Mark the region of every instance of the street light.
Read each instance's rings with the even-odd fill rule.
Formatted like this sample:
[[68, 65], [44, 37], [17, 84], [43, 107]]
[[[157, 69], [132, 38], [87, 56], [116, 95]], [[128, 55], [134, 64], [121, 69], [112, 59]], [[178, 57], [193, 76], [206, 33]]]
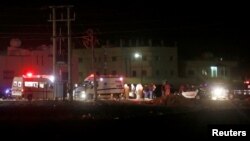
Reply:
[[142, 54], [138, 53], [135, 53], [134, 56], [136, 59], [140, 58], [140, 66], [141, 64], [140, 68], [141, 72], [140, 77], [140, 82], [142, 85], [142, 76], [143, 78], [142, 70], [143, 72], [142, 63]]

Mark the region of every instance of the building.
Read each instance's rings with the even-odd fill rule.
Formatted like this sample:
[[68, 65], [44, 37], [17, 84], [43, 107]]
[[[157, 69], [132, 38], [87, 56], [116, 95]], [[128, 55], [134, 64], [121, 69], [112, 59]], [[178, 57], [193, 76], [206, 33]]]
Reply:
[[[194, 60], [178, 60], [178, 48], [175, 46], [165, 46], [161, 41], [161, 44], [155, 45], [149, 40], [148, 44], [141, 45], [136, 40], [136, 44], [132, 44], [130, 39], [129, 44], [120, 43], [120, 45], [112, 46], [108, 45], [97, 47], [92, 50], [92, 48], [76, 48], [72, 50], [72, 83], [78, 83], [83, 82], [85, 78], [95, 71], [98, 74], [116, 74], [124, 76], [125, 83], [133, 83], [135, 84], [140, 83], [145, 84], [149, 83], [162, 84], [167, 80], [178, 87], [180, 83], [186, 82], [195, 83], [211, 79], [215, 79], [232, 80], [232, 69], [237, 67], [237, 61], [227, 61], [220, 58], [218, 59], [210, 55]], [[44, 45], [40, 46], [33, 50], [23, 49], [12, 43], [10, 47], [8, 47], [7, 54], [0, 56], [0, 64], [1, 66], [0, 71], [3, 75], [0, 78], [1, 89], [11, 86], [11, 82], [14, 76], [19, 76], [31, 71], [35, 74], [52, 74], [53, 64], [53, 60], [52, 47]], [[68, 76], [67, 59], [67, 55], [57, 56], [57, 78], [63, 82], [67, 82]]]
[[125, 76], [125, 81], [128, 83], [142, 83], [144, 84], [154, 82], [152, 83], [161, 84], [167, 80], [177, 87], [182, 83], [192, 83], [197, 84], [206, 81], [215, 79], [219, 79], [229, 81], [233, 79], [232, 77], [235, 75], [233, 71], [238, 65], [237, 61], [224, 60], [220, 57], [219, 59], [208, 53], [200, 58], [193, 60], [178, 60], [178, 48], [175, 46], [164, 46], [164, 42], [157, 45], [152, 45], [152, 41], [150, 41], [146, 44], [140, 45], [140, 42], [137, 40], [134, 44], [130, 39], [127, 44], [123, 42], [119, 45], [113, 46], [108, 45], [97, 48], [94, 48], [94, 58], [92, 62], [93, 51], [91, 48], [74, 49], [75, 58], [78, 58], [79, 66], [78, 75], [79, 73], [79, 81], [83, 81], [85, 77], [94, 72], [95, 71], [99, 74], [119, 74]]
[[180, 67], [182, 71], [181, 73], [180, 71], [181, 76], [188, 79], [190, 82], [195, 83], [200, 83], [205, 81], [214, 80], [233, 81], [231, 80], [235, 78], [233, 76], [235, 75], [233, 69], [234, 71], [236, 67], [237, 69], [238, 64], [236, 61], [226, 60], [222, 59], [224, 58], [219, 58], [215, 57], [210, 53], [205, 53], [205, 55], [204, 56], [197, 59], [191, 60], [187, 60], [182, 62]]
[[93, 53], [91, 48], [87, 49], [74, 49], [73, 53], [78, 60], [79, 64], [79, 75], [80, 81], [83, 81], [85, 77], [92, 73], [94, 70], [98, 74], [119, 74], [125, 76], [125, 81], [128, 83], [150, 83], [154, 82], [155, 83], [162, 84], [166, 80], [175, 81], [178, 77], [178, 58], [177, 47], [155, 46], [123, 46], [122, 45], [115, 47], [103, 46], [99, 48], [94, 48], [94, 58], [92, 63], [92, 57]]

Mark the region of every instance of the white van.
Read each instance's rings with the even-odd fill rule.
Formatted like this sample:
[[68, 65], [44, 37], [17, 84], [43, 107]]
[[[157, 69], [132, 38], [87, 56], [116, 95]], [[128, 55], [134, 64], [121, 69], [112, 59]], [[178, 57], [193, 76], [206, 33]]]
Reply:
[[[106, 97], [112, 98], [117, 97], [115, 98], [120, 98], [120, 96], [124, 93], [124, 89], [123, 84], [124, 86], [123, 78], [122, 76], [116, 75], [97, 75], [96, 78], [97, 87], [96, 88], [96, 93], [99, 99], [100, 98], [108, 98]], [[94, 84], [94, 75], [90, 75], [84, 80], [83, 84], [82, 84], [76, 88], [75, 89], [73, 95], [76, 97], [84, 99], [85, 98], [93, 98], [95, 93]]]
[[13, 78], [12, 87], [12, 94], [11, 94], [13, 98], [23, 98], [42, 99], [53, 99], [53, 80], [52, 82], [49, 75], [24, 75], [22, 76], [15, 77]]

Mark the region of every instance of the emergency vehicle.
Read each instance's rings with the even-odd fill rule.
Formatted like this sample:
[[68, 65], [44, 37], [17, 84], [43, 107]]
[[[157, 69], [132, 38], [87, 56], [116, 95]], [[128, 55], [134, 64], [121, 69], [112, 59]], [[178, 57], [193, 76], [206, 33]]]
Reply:
[[34, 75], [31, 73], [27, 73], [26, 75], [15, 77], [13, 78], [12, 87], [12, 92], [11, 94], [13, 98], [23, 98], [40, 99], [53, 99], [53, 87], [54, 77], [51, 75]]
[[[96, 78], [96, 93], [99, 99], [100, 98], [108, 98], [106, 97], [113, 98], [120, 98], [121, 96], [124, 92], [124, 87], [123, 77], [118, 75], [96, 75], [95, 80]], [[94, 82], [94, 75], [92, 74], [85, 78], [83, 83], [74, 89], [73, 94], [76, 99], [80, 99], [93, 98], [95, 93]]]

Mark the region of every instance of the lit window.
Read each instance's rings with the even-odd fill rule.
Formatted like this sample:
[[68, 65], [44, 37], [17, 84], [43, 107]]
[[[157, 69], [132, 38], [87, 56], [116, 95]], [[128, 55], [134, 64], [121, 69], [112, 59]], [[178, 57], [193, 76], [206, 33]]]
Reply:
[[13, 86], [17, 86], [17, 81], [14, 81], [13, 84]]
[[211, 71], [211, 77], [217, 77], [217, 67], [216, 66], [212, 66], [210, 67]]
[[44, 84], [43, 83], [39, 83], [39, 88], [44, 88]]

